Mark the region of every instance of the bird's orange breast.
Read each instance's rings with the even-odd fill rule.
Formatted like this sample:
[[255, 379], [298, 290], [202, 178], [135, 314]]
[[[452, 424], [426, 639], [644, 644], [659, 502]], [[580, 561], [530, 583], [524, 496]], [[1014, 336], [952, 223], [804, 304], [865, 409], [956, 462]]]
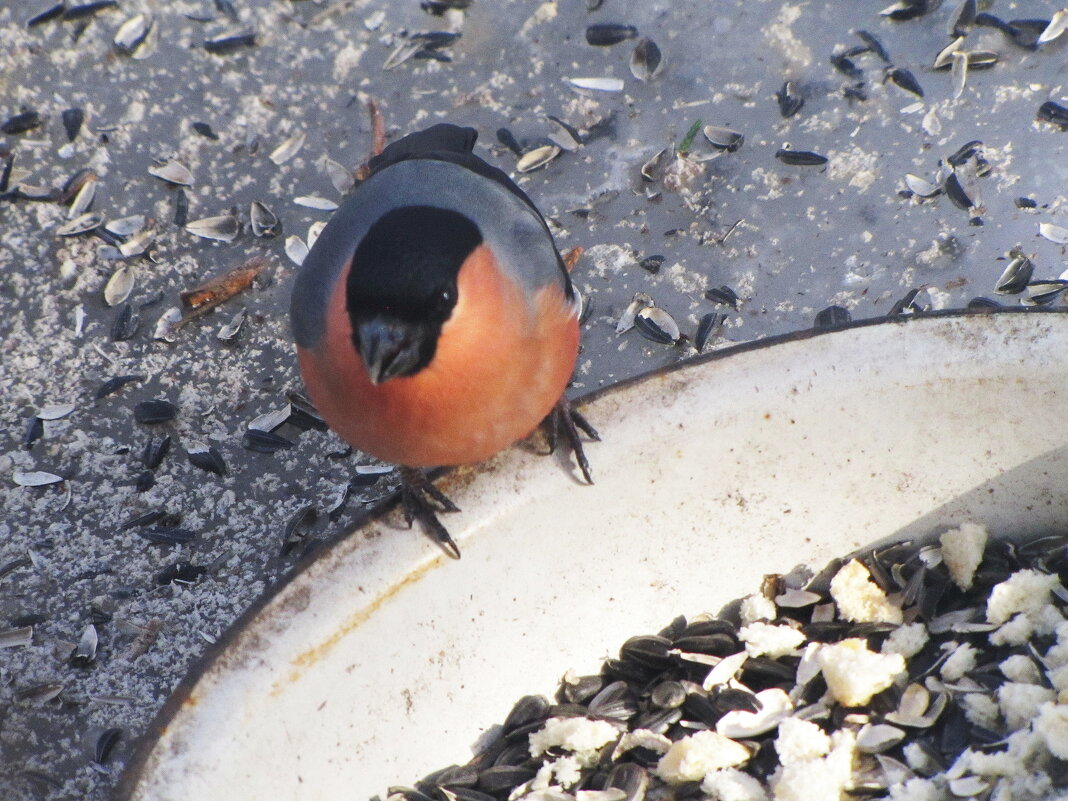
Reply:
[[344, 270], [331, 297], [326, 333], [314, 349], [298, 348], [299, 363], [312, 399], [330, 427], [354, 447], [386, 461], [416, 467], [480, 462], [530, 433], [560, 399], [573, 370], [580, 335], [575, 311], [559, 285], [546, 286], [530, 297], [498, 267], [491, 250], [482, 244], [466, 259], [458, 275], [458, 300], [452, 314], [443, 326], [433, 361], [418, 373], [373, 385], [352, 343], [352, 325], [345, 307], [345, 288], [350, 267]]

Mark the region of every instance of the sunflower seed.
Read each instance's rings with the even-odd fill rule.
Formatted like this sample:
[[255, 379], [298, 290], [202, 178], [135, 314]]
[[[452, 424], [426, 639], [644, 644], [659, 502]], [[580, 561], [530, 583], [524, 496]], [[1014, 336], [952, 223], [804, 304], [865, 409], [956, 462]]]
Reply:
[[818, 329], [829, 328], [847, 324], [852, 321], [851, 315], [848, 309], [837, 305], [833, 305], [822, 310], [815, 315], [814, 327]]
[[950, 172], [947, 176], [943, 184], [943, 189], [951, 201], [959, 208], [966, 211], [971, 209], [976, 205], [957, 176], [956, 172]]
[[793, 705], [786, 692], [779, 688], [773, 688], [756, 693], [755, 697], [760, 706], [756, 712], [738, 709], [723, 714], [715, 724], [715, 729], [718, 734], [735, 739], [754, 737], [774, 729], [792, 713]]
[[113, 394], [123, 387], [130, 383], [144, 380], [145, 376], [141, 375], [132, 374], [113, 377], [107, 380], [97, 388], [94, 394], [94, 398], [98, 400]]
[[1039, 36], [1037, 40], [1037, 44], [1044, 44], [1054, 40], [1061, 36], [1068, 28], [1068, 7], [1055, 12], [1050, 20], [1048, 25]]
[[1068, 108], [1052, 101], [1047, 101], [1041, 105], [1037, 113], [1036, 118], [1041, 121], [1049, 122], [1059, 126], [1064, 130], [1068, 130]]
[[702, 128], [702, 132], [707, 141], [715, 147], [726, 152], [733, 153], [738, 151], [744, 143], [744, 135], [738, 132], [728, 128], [719, 126], [707, 125]]
[[307, 195], [294, 197], [293, 203], [308, 208], [324, 211], [333, 211], [338, 208], [338, 204], [334, 201], [318, 196]]
[[530, 172], [546, 165], [559, 156], [561, 152], [561, 148], [556, 145], [545, 145], [536, 148], [524, 154], [518, 161], [516, 165], [516, 171], [520, 173], [525, 173]]
[[130, 339], [136, 334], [140, 327], [140, 315], [134, 315], [132, 305], [128, 303], [124, 303], [113, 321], [110, 331], [111, 340], [115, 342], [125, 341]]
[[219, 137], [208, 123], [200, 121], [195, 121], [190, 124], [193, 131], [202, 136], [213, 141], [218, 141]]
[[187, 448], [187, 458], [191, 464], [207, 472], [222, 476], [227, 473], [227, 467], [220, 453], [212, 446], [197, 442], [193, 442]]
[[65, 0], [61, 0], [30, 18], [26, 21], [26, 27], [31, 28], [62, 16], [66, 6]]
[[124, 258], [129, 259], [144, 255], [155, 240], [155, 232], [149, 229], [147, 229], [136, 234], [125, 241], [119, 244], [118, 249], [120, 255]]
[[659, 75], [664, 66], [664, 62], [661, 50], [651, 38], [643, 38], [637, 44], [632, 52], [630, 59], [630, 70], [633, 76], [639, 80], [645, 82], [652, 80]]
[[885, 724], [869, 724], [864, 725], [857, 734], [857, 747], [860, 752], [870, 754], [881, 753], [894, 747], [905, 738], [906, 732], [899, 728]]
[[147, 169], [149, 174], [171, 184], [178, 186], [190, 186], [193, 182], [193, 176], [190, 170], [179, 162], [174, 160], [165, 160], [167, 161], [157, 162]]
[[899, 87], [922, 98], [924, 94], [923, 90], [916, 78], [909, 70], [902, 68], [895, 68], [889, 72], [889, 77], [892, 82]]
[[624, 80], [612, 77], [580, 77], [567, 79], [569, 84], [574, 88], [580, 90], [608, 92], [618, 92], [623, 90], [624, 86]]
[[35, 111], [29, 110], [12, 116], [0, 124], [0, 132], [11, 135], [21, 134], [34, 129], [43, 124], [43, 119], [39, 113]]
[[994, 289], [997, 294], [1011, 295], [1023, 292], [1032, 277], [1034, 266], [1031, 260], [1018, 250], [1014, 250], [1009, 253], [1011, 260], [996, 283]]
[[291, 235], [285, 239], [285, 251], [288, 258], [298, 266], [302, 264], [309, 252], [309, 248], [299, 236]]
[[28, 646], [32, 643], [33, 626], [23, 626], [0, 631], [0, 649], [4, 648]]
[[972, 71], [989, 69], [996, 65], [1000, 60], [1000, 56], [996, 51], [982, 50], [966, 52], [967, 57], [968, 69]]
[[1068, 228], [1066, 228], [1049, 223], [1041, 223], [1039, 226], [1039, 234], [1046, 239], [1055, 243], [1063, 245], [1068, 244]]
[[140, 402], [134, 408], [134, 418], [137, 423], [151, 425], [167, 422], [176, 418], [177, 410], [175, 405], [164, 399], [154, 399]]
[[864, 30], [858, 30], [854, 32], [868, 47], [870, 51], [878, 56], [885, 63], [889, 64], [891, 60], [888, 52], [880, 40], [868, 31]]
[[73, 142], [77, 137], [84, 121], [84, 111], [79, 107], [65, 109], [60, 116], [69, 142]]
[[232, 214], [228, 214], [196, 220], [188, 223], [185, 227], [185, 231], [202, 238], [229, 243], [235, 240], [240, 232], [241, 222]]
[[611, 46], [632, 38], [637, 35], [637, 30], [634, 26], [614, 23], [597, 23], [586, 26], [585, 37], [588, 44], [594, 46]]
[[184, 189], [179, 188], [175, 193], [175, 209], [173, 221], [176, 226], [184, 228], [188, 221], [188, 217], [189, 203], [188, 196]]
[[285, 163], [298, 153], [305, 143], [306, 135], [304, 132], [300, 132], [285, 140], [270, 153], [269, 158], [274, 164], [279, 166]]
[[85, 213], [57, 228], [55, 232], [57, 236], [66, 237], [82, 235], [91, 232], [100, 226], [103, 222], [103, 216], [96, 213]]
[[133, 55], [146, 39], [152, 27], [152, 22], [147, 15], [140, 13], [130, 18], [120, 25], [114, 37], [113, 42], [117, 50], [126, 55]]
[[141, 455], [141, 461], [144, 467], [149, 470], [155, 470], [169, 452], [171, 446], [172, 440], [170, 435], [166, 435], [158, 440], [151, 438], [146, 444]]
[[134, 215], [126, 217], [105, 222], [103, 227], [112, 234], [118, 237], [128, 237], [133, 235], [140, 231], [145, 224], [147, 218], [143, 215]]
[[775, 154], [778, 159], [785, 164], [795, 166], [819, 166], [828, 163], [828, 158], [820, 154], [809, 151], [799, 151], [786, 148], [781, 148]]
[[339, 163], [329, 158], [323, 158], [323, 169], [327, 174], [335, 190], [340, 194], [345, 195], [353, 189], [355, 184], [355, 176], [353, 172]]
[[947, 30], [947, 35], [955, 37], [964, 37], [975, 23], [977, 11], [977, 4], [976, 0], [962, 0], [951, 16]]
[[547, 117], [554, 125], [554, 130], [549, 136], [550, 141], [562, 149], [569, 152], [577, 150], [582, 144], [581, 138], [577, 130], [562, 120], [552, 115], [547, 115]]
[[634, 317], [634, 326], [642, 336], [654, 342], [665, 344], [675, 344], [681, 339], [681, 333], [677, 324], [672, 316], [662, 309], [654, 306], [650, 306], [641, 309]]
[[93, 762], [99, 765], [106, 764], [123, 734], [123, 729], [116, 727], [112, 727], [106, 729], [100, 733], [96, 739], [94, 747]]
[[658, 180], [662, 175], [664, 167], [674, 156], [674, 147], [669, 147], [659, 151], [643, 164], [640, 171], [642, 177], [645, 181], [652, 182]]
[[256, 35], [253, 31], [235, 34], [229, 34], [217, 37], [204, 41], [202, 46], [206, 52], [218, 55], [227, 55], [245, 47], [252, 47], [256, 45]]
[[282, 449], [294, 448], [295, 443], [275, 433], [253, 429], [249, 429], [244, 434], [242, 440], [243, 447], [252, 451], [270, 454]]

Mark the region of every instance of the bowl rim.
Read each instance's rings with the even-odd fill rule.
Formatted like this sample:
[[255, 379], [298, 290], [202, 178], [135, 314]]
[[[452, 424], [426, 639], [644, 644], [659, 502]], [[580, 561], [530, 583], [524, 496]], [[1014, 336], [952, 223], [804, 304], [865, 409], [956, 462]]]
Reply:
[[[396, 490], [365, 509], [347, 526], [321, 540], [314, 549], [300, 556], [288, 572], [248, 605], [202, 654], [193, 660], [186, 672], [140, 735], [115, 787], [115, 801], [131, 801], [143, 778], [151, 756], [160, 739], [206, 673], [222, 658], [239, 635], [283, 590], [350, 536], [392, 511], [400, 501], [400, 494]], [[878, 326], [901, 326], [934, 319], [964, 319], [1017, 315], [1045, 315], [1068, 316], [1068, 308], [1020, 307], [992, 309], [950, 309], [887, 317], [866, 318], [831, 326], [801, 329], [761, 339], [747, 341], [690, 357], [668, 365], [653, 368], [617, 382], [578, 395], [571, 400], [579, 406], [643, 381], [755, 351], [830, 335]], [[456, 471], [457, 467], [441, 467], [429, 471], [430, 478], [435, 481]]]

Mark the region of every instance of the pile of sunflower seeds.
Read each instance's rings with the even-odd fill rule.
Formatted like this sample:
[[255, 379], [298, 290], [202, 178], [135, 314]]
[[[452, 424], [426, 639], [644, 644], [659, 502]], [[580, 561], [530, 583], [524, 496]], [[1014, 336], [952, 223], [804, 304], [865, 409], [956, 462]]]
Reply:
[[565, 674], [553, 700], [526, 695], [485, 741], [491, 743], [468, 764], [441, 769], [410, 787], [390, 787], [387, 801], [646, 801], [701, 799], [720, 801], [820, 801], [858, 796], [909, 801], [966, 798], [1019, 801], [1068, 797], [1068, 550], [1068, 535], [1049, 536], [1018, 544], [989, 538], [982, 526], [967, 524], [943, 534], [938, 544], [900, 543], [834, 562], [809, 581], [767, 575], [760, 592], [731, 605], [723, 616], [678, 617], [657, 634], [631, 637], [596, 675]]

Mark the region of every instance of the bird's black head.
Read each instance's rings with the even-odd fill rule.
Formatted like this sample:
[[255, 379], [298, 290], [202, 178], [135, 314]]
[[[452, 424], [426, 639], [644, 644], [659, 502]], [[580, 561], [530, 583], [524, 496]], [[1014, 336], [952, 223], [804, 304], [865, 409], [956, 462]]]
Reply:
[[368, 231], [356, 249], [346, 285], [346, 303], [353, 330], [353, 341], [374, 383], [415, 374], [433, 359], [442, 326], [452, 313], [457, 299], [457, 278], [464, 261], [482, 241], [481, 232], [471, 220], [459, 212], [428, 206], [408, 206], [395, 209], [382, 216]]

